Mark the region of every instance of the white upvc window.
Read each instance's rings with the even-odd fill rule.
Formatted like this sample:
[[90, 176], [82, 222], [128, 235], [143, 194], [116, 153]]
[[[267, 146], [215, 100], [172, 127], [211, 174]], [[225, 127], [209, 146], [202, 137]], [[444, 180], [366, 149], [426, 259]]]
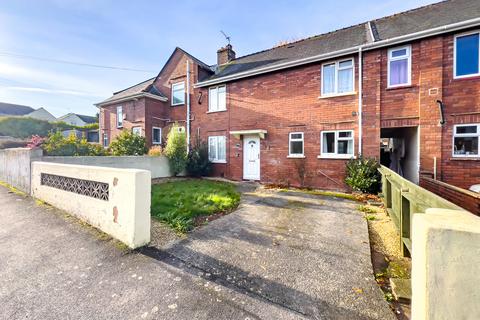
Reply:
[[394, 48], [388, 50], [388, 63], [387, 70], [388, 86], [389, 88], [394, 87], [411, 85], [411, 65], [412, 61], [411, 52], [411, 45]]
[[354, 155], [354, 134], [353, 130], [339, 130], [335, 131], [321, 131], [321, 154], [318, 158], [352, 158]]
[[348, 94], [354, 93], [354, 61], [352, 57], [351, 59], [341, 60], [329, 63], [322, 64], [321, 91], [321, 95], [326, 96]]
[[297, 157], [302, 158], [304, 157], [304, 133], [302, 132], [292, 132], [290, 133], [289, 134], [289, 153], [288, 157], [292, 157], [293, 158]]
[[183, 105], [185, 102], [185, 83], [183, 82], [179, 82], [171, 85], [171, 92], [172, 90], [171, 97], [171, 105], [174, 106], [179, 105]]
[[123, 126], [123, 110], [122, 106], [117, 106], [116, 110], [117, 124], [117, 128], [122, 128]]
[[224, 136], [212, 136], [208, 137], [208, 150], [209, 160], [214, 163], [226, 163], [226, 137]]
[[158, 127], [152, 127], [152, 144], [156, 145], [161, 144], [162, 140], [162, 135], [161, 133], [162, 129]]
[[479, 30], [474, 32], [465, 33], [454, 36], [454, 76], [455, 79], [476, 76], [480, 76], [480, 34]]
[[209, 106], [208, 111], [210, 112], [225, 111], [226, 109], [226, 87], [227, 86], [223, 85], [222, 86], [218, 86], [209, 88]]
[[108, 135], [109, 134], [105, 133], [103, 135], [103, 145], [104, 147], [108, 147]]
[[142, 127], [138, 126], [134, 127], [132, 127], [132, 133], [139, 136], [142, 136]]
[[480, 131], [480, 124], [463, 124], [461, 125], [455, 125], [453, 129], [453, 157], [480, 157], [479, 147]]

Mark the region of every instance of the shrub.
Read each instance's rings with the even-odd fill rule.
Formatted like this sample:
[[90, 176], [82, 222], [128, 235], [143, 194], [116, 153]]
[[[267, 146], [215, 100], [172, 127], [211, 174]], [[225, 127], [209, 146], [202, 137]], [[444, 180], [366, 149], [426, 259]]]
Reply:
[[346, 165], [346, 174], [345, 183], [350, 186], [353, 190], [360, 191], [365, 193], [369, 193], [376, 194], [379, 190], [380, 184], [380, 180], [381, 176], [378, 170], [379, 164], [377, 160], [373, 158], [365, 158], [361, 156], [358, 158], [349, 160]]
[[146, 141], [145, 137], [135, 134], [127, 130], [123, 130], [111, 144], [110, 149], [111, 153], [115, 156], [136, 155], [143, 155], [147, 153]]
[[27, 148], [34, 149], [39, 147], [44, 143], [45, 139], [37, 135], [32, 135], [32, 136], [28, 144], [27, 143]]
[[198, 138], [195, 143], [195, 144], [191, 149], [188, 155], [186, 167], [188, 174], [195, 177], [206, 176], [210, 173], [211, 169], [211, 163], [208, 157], [208, 145], [206, 142], [202, 141]]
[[169, 160], [170, 168], [174, 177], [180, 173], [185, 170], [186, 166], [187, 156], [187, 147], [186, 136], [185, 132], [179, 132], [177, 124], [174, 124], [170, 130], [167, 139], [167, 143], [165, 148], [164, 153]]
[[150, 156], [161, 156], [163, 152], [163, 150], [161, 146], [154, 146], [149, 149], [148, 154]]
[[71, 129], [73, 127], [63, 122], [49, 122], [42, 120], [32, 118], [24, 117], [5, 117], [0, 119], [0, 136], [9, 136], [17, 138], [29, 138], [33, 135], [38, 135], [42, 137], [46, 137], [49, 133], [54, 131]]
[[49, 134], [48, 138], [43, 142], [42, 147], [47, 155], [56, 156], [95, 156], [104, 155], [105, 153], [104, 149], [100, 145], [88, 143], [85, 139], [79, 139], [73, 134], [66, 138], [59, 132]]

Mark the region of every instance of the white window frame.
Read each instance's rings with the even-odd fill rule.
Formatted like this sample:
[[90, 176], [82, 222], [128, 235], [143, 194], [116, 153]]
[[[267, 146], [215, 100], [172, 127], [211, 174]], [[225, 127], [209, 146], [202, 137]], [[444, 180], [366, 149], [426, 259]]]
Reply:
[[[325, 158], [344, 159], [348, 159], [355, 158], [355, 147], [354, 130], [326, 130], [320, 132], [320, 154], [317, 158]], [[323, 136], [326, 133], [334, 133], [335, 137], [334, 144], [334, 153], [324, 153], [323, 150], [324, 143]], [[338, 141], [349, 141], [352, 140], [352, 154], [338, 154]], [[339, 137], [339, 132], [350, 132], [352, 136], [347, 138], [343, 137]]]
[[[227, 141], [226, 136], [209, 136], [208, 139], [208, 153], [209, 161], [213, 163], [226, 163], [227, 153]], [[219, 152], [219, 138], [223, 138], [225, 145], [225, 159], [220, 159], [218, 158]], [[211, 140], [215, 140], [215, 158], [211, 158], [210, 155], [210, 147], [211, 143], [210, 142]]]
[[[288, 151], [289, 149], [288, 156], [290, 158], [303, 158], [306, 156], [304, 155], [305, 145], [304, 132], [291, 132], [289, 133], [288, 146]], [[292, 154], [291, 151], [291, 142], [297, 142], [300, 141], [302, 142], [302, 152], [301, 154], [299, 153]], [[301, 138], [291, 138], [293, 137], [291, 136], [295, 134], [301, 134]]]
[[[473, 77], [480, 76], [480, 30], [458, 34], [454, 36], [454, 42], [453, 47], [454, 51], [453, 62], [453, 78], [456, 79], [468, 78]], [[479, 69], [478, 73], [465, 75], [457, 76], [457, 64], [456, 66], [457, 58], [457, 38], [466, 36], [470, 35], [474, 35], [472, 34], [479, 34], [479, 55], [478, 60], [479, 58]]]
[[[179, 81], [181, 82], [172, 83], [171, 86], [171, 106], [175, 106], [184, 105], [185, 103], [185, 92], [186, 94], [185, 86], [185, 82], [183, 81]], [[175, 87], [180, 86], [178, 85], [183, 85], [183, 102], [179, 103], [174, 103], [174, 91], [176, 91]], [[177, 90], [178, 92], [178, 89]]]
[[117, 128], [123, 128], [123, 107], [121, 106], [117, 106], [116, 109], [116, 118], [117, 124], [116, 122]]
[[[480, 123], [473, 123], [469, 124], [460, 124], [454, 125], [452, 135], [452, 157], [459, 158], [480, 158]], [[455, 153], [455, 138], [457, 137], [459, 138], [464, 137], [477, 137], [478, 141], [479, 153], [476, 155], [468, 154], [470, 155], [456, 154]], [[456, 129], [460, 127], [468, 127], [470, 126], [476, 126], [477, 128], [477, 133], [470, 133], [458, 134], [456, 133]]]
[[[226, 85], [220, 85], [218, 86], [210, 87], [208, 91], [209, 95], [208, 96], [208, 113], [226, 111], [227, 109], [227, 92]], [[223, 87], [224, 89], [225, 87], [225, 107], [222, 109], [219, 108], [219, 98], [218, 89]], [[217, 89], [216, 94], [217, 109], [215, 110], [212, 109], [211, 102], [213, 101], [212, 98], [212, 93], [211, 93], [213, 89]]]
[[[388, 50], [387, 73], [387, 88], [394, 88], [399, 87], [410, 86], [411, 84], [411, 80], [412, 58], [412, 54], [411, 45], [408, 45], [404, 46], [392, 48]], [[390, 66], [391, 62], [401, 60], [405, 60], [403, 59], [407, 59], [407, 79], [408, 79], [407, 83], [392, 85], [390, 82], [390, 72], [391, 74]], [[402, 50], [402, 49], [406, 49], [407, 54], [399, 57], [392, 57], [392, 53], [395, 51]]]
[[[152, 145], [160, 145], [162, 142], [162, 128], [158, 127], [152, 127]], [[159, 135], [160, 141], [154, 141], [154, 134], [155, 130], [159, 130]]]
[[[347, 59], [342, 59], [334, 61], [326, 62], [321, 65], [321, 97], [328, 97], [337, 96], [350, 95], [355, 94], [355, 58], [349, 58]], [[352, 91], [338, 93], [338, 74], [339, 70], [351, 69], [350, 67], [346, 68], [339, 68], [339, 63], [348, 61], [351, 61], [352, 63]], [[335, 74], [334, 87], [335, 91], [332, 93], [324, 93], [324, 88], [323, 84], [324, 80], [324, 66], [335, 65]]]
[[106, 148], [107, 148], [109, 144], [108, 141], [108, 133], [103, 133], [103, 147]]
[[139, 129], [140, 130], [138, 135], [141, 136], [143, 136], [143, 128], [140, 126], [134, 126], [133, 128], [132, 126], [132, 130], [131, 128], [133, 134], [135, 134], [135, 131]]

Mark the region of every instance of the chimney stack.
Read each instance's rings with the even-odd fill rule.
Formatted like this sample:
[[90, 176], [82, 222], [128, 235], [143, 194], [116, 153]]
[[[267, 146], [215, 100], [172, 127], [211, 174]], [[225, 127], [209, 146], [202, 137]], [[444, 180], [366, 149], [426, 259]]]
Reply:
[[227, 63], [234, 59], [235, 59], [235, 53], [233, 50], [232, 46], [229, 44], [228, 44], [224, 47], [223, 47], [218, 50], [217, 51], [217, 65], [219, 66]]

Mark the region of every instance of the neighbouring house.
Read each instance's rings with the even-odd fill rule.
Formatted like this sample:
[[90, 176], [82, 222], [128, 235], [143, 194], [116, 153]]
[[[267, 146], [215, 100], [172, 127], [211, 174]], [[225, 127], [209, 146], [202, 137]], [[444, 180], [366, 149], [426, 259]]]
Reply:
[[0, 116], [20, 116], [27, 117], [51, 122], [58, 121], [52, 114], [42, 107], [35, 109], [31, 107], [27, 106], [7, 103], [0, 102]]
[[58, 118], [57, 121], [61, 121], [74, 126], [82, 127], [91, 124], [97, 123], [98, 121], [97, 117], [93, 116], [82, 115], [73, 113], [69, 113], [65, 115]]
[[39, 108], [23, 116], [40, 120], [48, 121], [49, 122], [54, 122], [58, 120], [52, 114], [42, 107]]
[[148, 145], [163, 144], [170, 124], [178, 121], [186, 131], [190, 142], [197, 136], [209, 143], [209, 156], [214, 165], [214, 175], [236, 180], [258, 180], [265, 183], [304, 185], [327, 189], [344, 189], [345, 161], [361, 154], [379, 159], [383, 164], [417, 184], [421, 175], [427, 175], [462, 188], [480, 183], [480, 0], [452, 0], [434, 4], [290, 43], [237, 58], [230, 44], [217, 51], [217, 65], [209, 66], [177, 47], [156, 77], [119, 92], [97, 105], [100, 110], [100, 140], [106, 147], [121, 130], [131, 130], [146, 137]]

